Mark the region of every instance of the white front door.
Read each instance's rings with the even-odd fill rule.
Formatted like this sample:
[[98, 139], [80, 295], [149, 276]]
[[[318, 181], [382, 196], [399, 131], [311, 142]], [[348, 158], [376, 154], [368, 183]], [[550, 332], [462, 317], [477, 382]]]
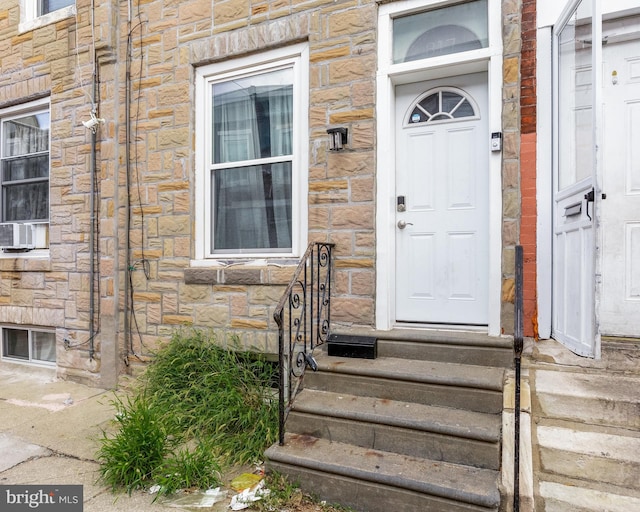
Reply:
[[487, 107], [487, 73], [480, 73], [444, 79], [403, 85], [396, 88], [395, 132], [396, 136], [396, 188], [395, 192], [396, 222], [396, 321], [402, 322], [474, 325], [486, 325], [488, 321], [488, 277], [489, 273], [488, 250], [488, 185], [489, 141]]
[[[602, 202], [602, 284], [600, 318], [600, 330], [603, 335], [640, 336], [640, 40], [619, 42], [612, 42], [603, 47], [604, 73], [604, 164], [603, 191], [607, 196]], [[640, 26], [636, 18], [635, 24], [639, 30]]]

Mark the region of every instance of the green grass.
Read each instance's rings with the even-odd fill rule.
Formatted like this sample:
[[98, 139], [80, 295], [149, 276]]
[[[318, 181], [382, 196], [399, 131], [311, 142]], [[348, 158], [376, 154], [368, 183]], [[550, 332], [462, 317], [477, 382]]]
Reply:
[[226, 467], [261, 460], [265, 448], [275, 442], [277, 435], [277, 400], [270, 385], [274, 380], [276, 368], [253, 353], [226, 349], [219, 346], [213, 334], [193, 330], [177, 332], [168, 344], [158, 351], [141, 381], [141, 388], [125, 400], [115, 399], [117, 430], [115, 435], [104, 434], [98, 454], [102, 479], [114, 489], [123, 488], [129, 492], [156, 484], [162, 485], [162, 494], [169, 494], [181, 488], [206, 488], [220, 484], [220, 474]]

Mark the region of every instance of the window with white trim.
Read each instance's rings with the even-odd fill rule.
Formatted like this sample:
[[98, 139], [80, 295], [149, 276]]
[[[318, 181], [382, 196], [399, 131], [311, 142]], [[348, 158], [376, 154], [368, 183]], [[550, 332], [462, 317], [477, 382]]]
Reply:
[[56, 339], [55, 332], [35, 329], [15, 328], [3, 327], [1, 331], [2, 335], [2, 355], [3, 359], [43, 364], [52, 364], [56, 362]]
[[302, 217], [306, 209], [306, 149], [307, 127], [306, 88], [306, 47], [293, 50], [280, 50], [263, 54], [265, 64], [253, 64], [246, 58], [235, 62], [203, 67], [198, 70], [197, 101], [202, 108], [197, 108], [199, 170], [198, 179], [202, 186], [198, 214], [200, 258], [292, 256], [299, 254], [301, 242], [305, 236], [301, 229], [307, 224]]
[[[12, 232], [15, 224], [24, 224], [21, 230], [30, 229], [30, 234], [21, 241], [29, 248], [46, 248], [46, 235], [49, 219], [49, 183], [50, 161], [49, 149], [50, 137], [50, 114], [48, 102], [40, 101], [0, 111], [0, 235], [7, 229]], [[7, 242], [0, 240], [2, 246], [7, 248]], [[20, 241], [16, 239], [13, 245], [18, 246]]]
[[20, 0], [20, 22], [19, 31], [23, 32], [37, 28], [48, 24], [53, 23], [76, 14], [76, 7], [75, 0]]

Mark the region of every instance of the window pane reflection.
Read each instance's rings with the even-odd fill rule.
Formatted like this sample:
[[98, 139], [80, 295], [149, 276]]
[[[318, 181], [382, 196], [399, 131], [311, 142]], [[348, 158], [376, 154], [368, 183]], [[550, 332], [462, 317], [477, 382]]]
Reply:
[[393, 63], [405, 62], [462, 52], [487, 47], [488, 43], [488, 25], [487, 0], [476, 0], [474, 1], [401, 17], [393, 19]]

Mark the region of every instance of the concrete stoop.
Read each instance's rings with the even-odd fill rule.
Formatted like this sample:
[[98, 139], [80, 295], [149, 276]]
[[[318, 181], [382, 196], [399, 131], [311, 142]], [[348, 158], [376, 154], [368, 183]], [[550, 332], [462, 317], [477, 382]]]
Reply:
[[532, 406], [535, 423], [532, 434], [536, 452], [536, 510], [549, 512], [554, 511], [591, 512], [640, 510], [640, 392], [640, 350], [630, 345], [619, 347], [615, 345], [606, 346], [607, 351], [621, 349], [625, 352], [603, 352], [602, 360], [590, 361], [564, 352], [551, 342], [545, 342], [536, 347], [529, 371], [535, 397]]
[[[379, 344], [376, 360], [330, 357], [323, 353], [317, 355], [318, 371], [305, 373], [304, 388], [297, 396], [286, 423], [287, 435], [283, 446], [274, 445], [266, 452], [268, 469], [286, 474], [304, 489], [329, 502], [351, 507], [358, 511], [379, 512], [393, 510], [429, 512], [496, 511], [500, 508], [501, 420], [505, 368], [512, 359], [510, 340], [467, 334], [445, 339], [404, 332], [404, 336], [393, 334]], [[495, 359], [493, 367], [482, 364]]]

